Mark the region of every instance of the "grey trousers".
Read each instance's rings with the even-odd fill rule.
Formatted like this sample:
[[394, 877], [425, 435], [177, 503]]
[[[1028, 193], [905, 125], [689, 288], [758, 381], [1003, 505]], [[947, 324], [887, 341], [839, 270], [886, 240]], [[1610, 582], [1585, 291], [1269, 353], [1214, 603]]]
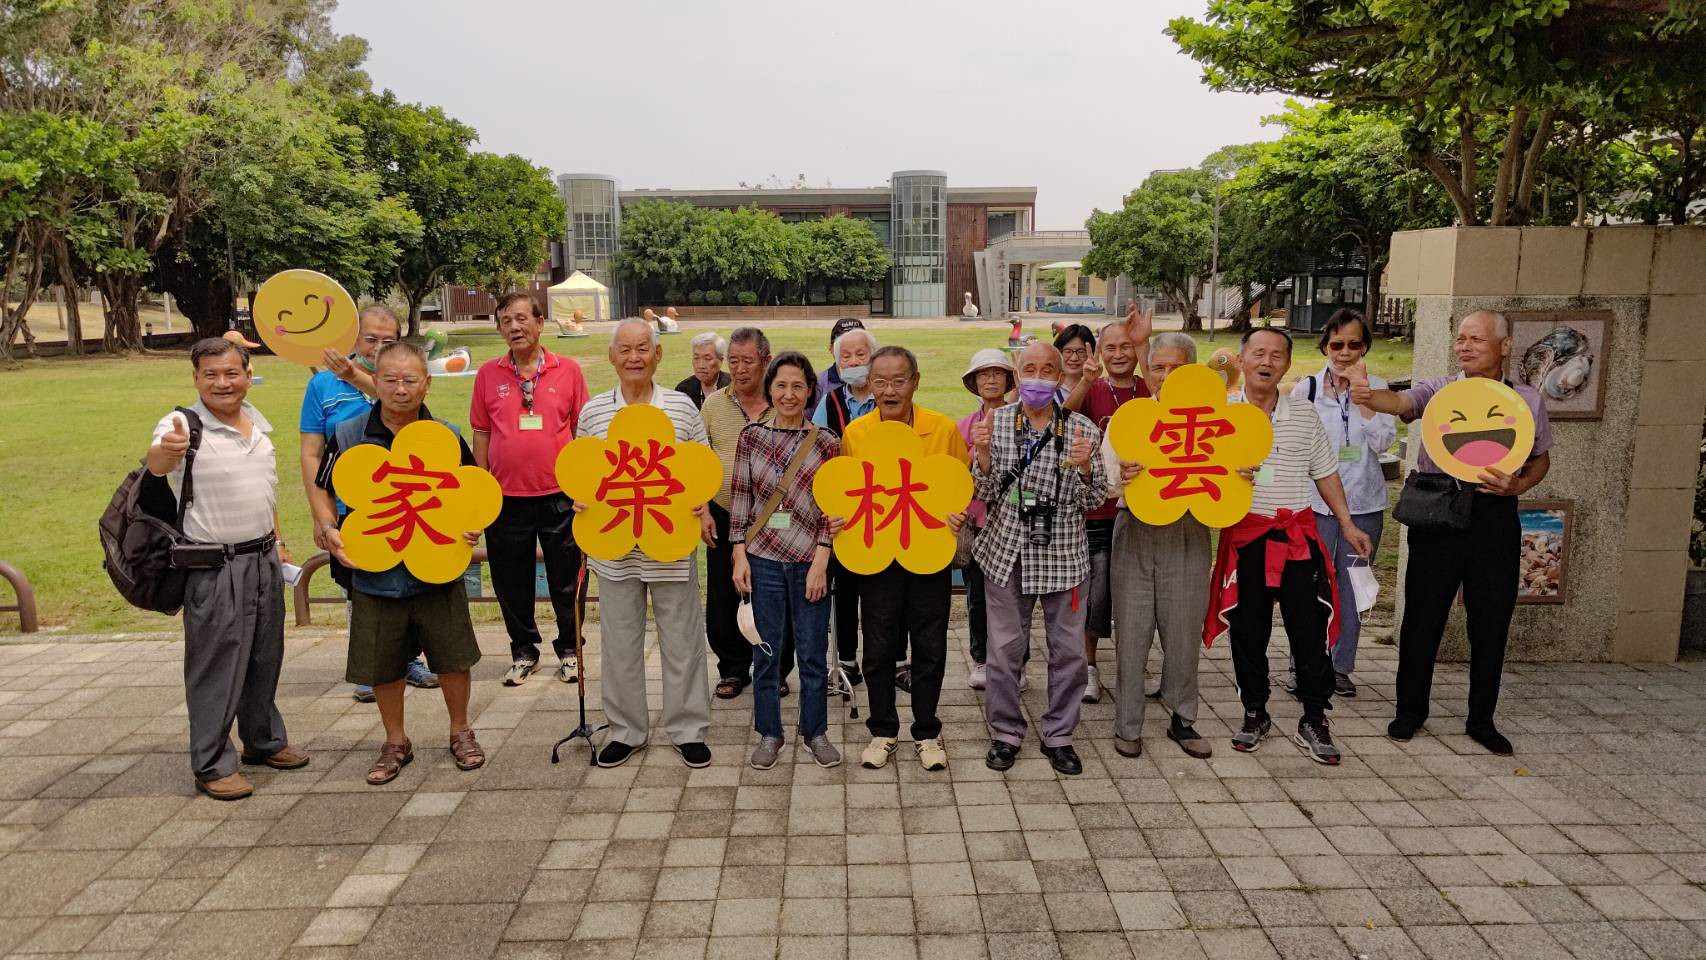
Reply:
[[1169, 709], [1187, 723], [1194, 723], [1198, 712], [1198, 666], [1202, 648], [1202, 626], [1207, 606], [1212, 563], [1210, 531], [1188, 514], [1172, 524], [1157, 527], [1144, 524], [1122, 508], [1115, 521], [1110, 562], [1118, 673], [1114, 736], [1133, 741], [1141, 736], [1144, 718], [1144, 668], [1155, 633], [1159, 630], [1163, 655], [1161, 699]]
[[676, 745], [705, 741], [710, 713], [705, 629], [696, 566], [692, 566], [688, 581], [649, 583], [639, 578], [615, 580], [600, 578], [598, 590], [602, 643], [602, 706], [610, 728], [610, 740], [637, 747], [647, 742], [650, 723], [645, 664], [646, 601], [649, 593], [659, 638], [658, 648], [661, 661], [664, 729], [670, 741]]
[[1020, 565], [1016, 562], [1003, 585], [986, 572], [984, 581], [988, 638], [985, 701], [986, 721], [992, 738], [1017, 746], [1023, 742], [1028, 727], [1021, 708], [1019, 686], [1029, 639], [1029, 626], [1034, 608], [1041, 602], [1048, 653], [1048, 704], [1041, 721], [1040, 740], [1045, 747], [1070, 745], [1079, 720], [1082, 696], [1087, 679], [1087, 664], [1083, 639], [1089, 600], [1082, 583], [1077, 588], [1040, 595], [1020, 593]]
[[288, 745], [284, 721], [274, 702], [283, 660], [284, 603], [280, 567], [275, 552], [234, 556], [219, 570], [191, 572], [187, 580], [183, 612], [185, 689], [190, 731], [189, 752], [193, 776], [206, 783], [238, 772], [240, 755], [231, 745], [230, 734], [234, 720], [246, 753], [269, 755]]

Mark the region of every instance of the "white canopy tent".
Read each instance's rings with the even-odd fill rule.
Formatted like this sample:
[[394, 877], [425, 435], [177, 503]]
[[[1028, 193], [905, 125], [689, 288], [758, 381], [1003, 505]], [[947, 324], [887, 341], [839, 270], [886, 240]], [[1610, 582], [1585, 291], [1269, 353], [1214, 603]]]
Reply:
[[600, 321], [613, 319], [613, 305], [609, 288], [584, 272], [575, 271], [571, 276], [548, 289], [548, 311], [551, 319], [566, 322], [572, 319], [575, 310], [580, 310], [584, 321]]

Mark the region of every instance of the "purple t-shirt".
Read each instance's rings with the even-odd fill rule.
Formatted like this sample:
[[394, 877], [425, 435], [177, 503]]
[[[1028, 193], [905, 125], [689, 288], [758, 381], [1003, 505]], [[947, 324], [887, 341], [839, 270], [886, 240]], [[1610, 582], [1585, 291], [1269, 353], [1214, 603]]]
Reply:
[[[1524, 399], [1531, 411], [1535, 424], [1534, 444], [1529, 459], [1548, 452], [1553, 442], [1549, 422], [1541, 395], [1530, 386], [1506, 382]], [[1414, 414], [1400, 418], [1407, 423], [1419, 419], [1428, 402], [1445, 386], [1462, 378], [1462, 373], [1453, 376], [1430, 378], [1416, 381], [1411, 388], [1397, 393], [1410, 400]], [[1416, 469], [1420, 472], [1439, 474], [1445, 472], [1438, 468], [1423, 445], [1419, 450]]]

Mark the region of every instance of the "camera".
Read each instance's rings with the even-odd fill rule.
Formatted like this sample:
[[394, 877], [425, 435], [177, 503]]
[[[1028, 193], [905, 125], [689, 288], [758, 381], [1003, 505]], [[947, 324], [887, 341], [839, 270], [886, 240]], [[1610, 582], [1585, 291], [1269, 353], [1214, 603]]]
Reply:
[[1051, 500], [1038, 499], [1021, 502], [1020, 515], [1027, 525], [1027, 543], [1032, 546], [1045, 547], [1050, 544], [1052, 536], [1052, 527], [1057, 505]]

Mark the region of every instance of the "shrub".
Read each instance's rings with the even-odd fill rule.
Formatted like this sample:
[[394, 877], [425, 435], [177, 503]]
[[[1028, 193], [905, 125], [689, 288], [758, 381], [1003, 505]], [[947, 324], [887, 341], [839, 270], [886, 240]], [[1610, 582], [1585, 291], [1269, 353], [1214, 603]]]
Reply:
[[856, 304], [863, 303], [868, 300], [869, 296], [868, 288], [858, 285], [849, 285], [845, 291], [846, 298], [842, 303], [849, 304]]
[[692, 290], [687, 297], [687, 302], [691, 305], [703, 305], [706, 301], [706, 291], [700, 290]]
[[738, 292], [736, 299], [737, 303], [744, 306], [753, 306], [758, 304], [759, 300], [757, 293], [749, 290]]
[[678, 288], [671, 288], [665, 291], [665, 299], [669, 305], [680, 304], [683, 300], [683, 292]]
[[829, 287], [826, 293], [826, 303], [838, 305], [846, 302], [845, 297], [845, 289], [839, 286]]
[[708, 305], [716, 306], [724, 303], [724, 295], [722, 291], [718, 290], [708, 290], [704, 292], [704, 302]]

